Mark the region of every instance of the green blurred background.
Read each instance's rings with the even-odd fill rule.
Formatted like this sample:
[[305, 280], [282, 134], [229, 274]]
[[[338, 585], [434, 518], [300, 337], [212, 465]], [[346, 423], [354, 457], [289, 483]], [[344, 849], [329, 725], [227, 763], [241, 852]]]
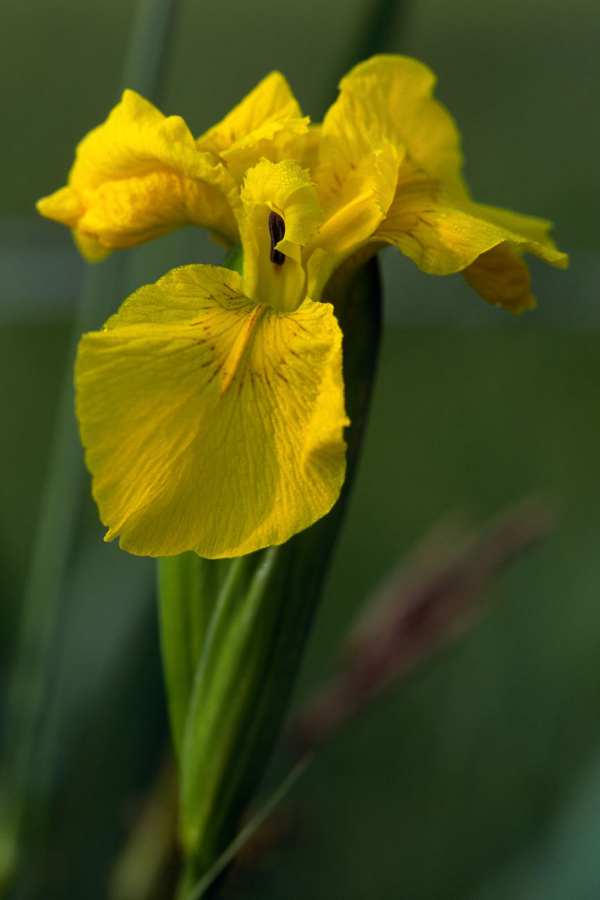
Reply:
[[[491, 0], [387, 2], [388, 23], [378, 30], [370, 0], [264, 0], [212, 3], [188, 0], [183, 5], [160, 105], [164, 112], [182, 114], [197, 135], [220, 118], [272, 68], [284, 70], [304, 110], [318, 120], [334, 97], [337, 79], [376, 41], [377, 49], [414, 55], [439, 74], [438, 95], [455, 115], [464, 136], [467, 177], [476, 199], [555, 220], [557, 242], [573, 259], [566, 274], [531, 264], [540, 310], [517, 319], [485, 306], [459, 277], [425, 277], [395, 251], [384, 253], [386, 330], [370, 429], [351, 508], [299, 684], [298, 698], [327, 675], [341, 637], [367, 594], [435, 522], [458, 509], [481, 521], [529, 493], [542, 491], [559, 505], [558, 531], [508, 570], [493, 588], [492, 612], [465, 640], [446, 651], [323, 751], [289, 800], [298, 814], [293, 839], [230, 887], [231, 898], [392, 900], [598, 900], [600, 891], [600, 490], [598, 474], [600, 353], [600, 164], [600, 4], [595, 0]], [[0, 594], [1, 686], [5, 694], [14, 660], [15, 637], [74, 312], [84, 271], [65, 229], [34, 217], [34, 201], [64, 184], [75, 144], [116, 102], [135, 0], [8, 0], [3, 4], [0, 55], [4, 131], [0, 231]], [[107, 897], [111, 869], [168, 745], [154, 615], [152, 565], [104, 544], [92, 503], [82, 509], [69, 582], [44, 687], [51, 750], [33, 788], [49, 815], [12, 897], [84, 900]], [[221, 259], [203, 234], [187, 231], [131, 253], [123, 294], [180, 263]]]

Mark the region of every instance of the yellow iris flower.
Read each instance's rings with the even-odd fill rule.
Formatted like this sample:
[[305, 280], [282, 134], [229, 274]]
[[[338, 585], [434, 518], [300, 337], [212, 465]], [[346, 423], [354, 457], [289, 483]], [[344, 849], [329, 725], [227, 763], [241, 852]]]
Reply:
[[107, 120], [80, 142], [67, 186], [39, 202], [40, 213], [70, 226], [81, 251], [91, 262], [186, 225], [201, 225], [226, 247], [241, 241], [244, 252], [243, 274], [205, 265], [185, 266], [134, 293], [100, 331], [83, 336], [76, 367], [77, 413], [101, 518], [126, 551], [162, 557], [190, 550], [209, 558], [236, 556], [283, 542], [330, 511], [339, 494], [345, 475], [345, 416], [340, 330], [331, 305], [319, 301], [332, 271], [360, 249], [394, 244], [429, 274], [460, 273], [485, 300], [516, 313], [533, 306], [528, 268], [521, 255], [525, 250], [563, 268], [568, 261], [547, 235], [551, 223], [472, 202], [463, 179], [459, 134], [450, 115], [432, 95], [435, 79], [429, 68], [409, 58], [379, 55], [357, 66], [341, 81], [340, 94], [320, 125], [310, 126], [281, 74], [271, 73], [224, 120], [195, 141], [181, 117], [165, 117], [149, 103], [129, 90]]

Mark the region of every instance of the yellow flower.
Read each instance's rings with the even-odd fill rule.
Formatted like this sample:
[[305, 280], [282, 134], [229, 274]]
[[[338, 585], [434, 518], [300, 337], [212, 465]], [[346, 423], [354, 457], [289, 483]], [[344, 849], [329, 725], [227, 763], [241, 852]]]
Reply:
[[38, 202], [37, 207], [41, 214], [71, 227], [78, 247], [88, 261], [101, 261], [112, 249], [123, 249], [144, 243], [185, 225], [198, 225], [209, 228], [215, 240], [228, 247], [238, 241], [238, 233], [230, 202], [234, 204], [245, 170], [262, 156], [272, 159], [281, 158], [292, 145], [298, 150], [307, 142], [308, 120], [304, 119], [284, 77], [275, 72], [268, 76], [220, 123], [196, 141], [181, 116], [166, 117], [135, 92], [127, 90], [106, 121], [87, 135], [77, 147], [75, 161], [69, 174], [68, 185]]
[[309, 126], [282, 75], [273, 72], [220, 123], [196, 141], [181, 118], [166, 118], [138, 95], [128, 91], [106, 122], [81, 141], [67, 187], [39, 203], [40, 212], [69, 225], [88, 260], [151, 239], [183, 225], [203, 224], [224, 244], [243, 243], [243, 275], [211, 266], [186, 266], [135, 293], [101, 331], [83, 336], [77, 364], [77, 410], [95, 497], [110, 539], [119, 534], [123, 549], [156, 557], [194, 550], [204, 557], [233, 557], [282, 542], [326, 514], [338, 498], [345, 474], [344, 409], [340, 330], [331, 305], [320, 302], [325, 283], [341, 262], [361, 250], [361, 260], [388, 243], [398, 247], [427, 273], [460, 273], [488, 301], [517, 313], [534, 305], [524, 251], [563, 268], [568, 261], [548, 236], [548, 222], [474, 203], [463, 180], [459, 135], [450, 114], [432, 96], [435, 78], [425, 66], [405, 57], [379, 56], [357, 66], [343, 79], [339, 96], [320, 126]]
[[76, 368], [77, 410], [87, 463], [94, 477], [93, 491], [110, 539], [119, 534], [122, 548], [141, 555], [166, 556], [192, 549], [208, 558], [235, 556], [284, 541], [328, 512], [339, 495], [345, 472], [343, 430], [346, 425], [341, 358], [341, 333], [331, 305], [306, 299], [306, 275], [300, 262], [302, 247], [322, 221], [315, 190], [306, 173], [290, 159], [275, 164], [264, 159], [248, 173], [241, 195], [241, 230], [245, 236], [245, 277], [223, 268], [197, 265], [180, 268], [131, 296], [101, 332], [83, 335]]
[[[367, 202], [371, 215], [366, 215], [362, 232], [357, 229], [354, 240], [377, 245], [392, 244], [416, 262], [423, 271], [433, 274], [462, 273], [470, 285], [487, 301], [517, 313], [536, 305], [530, 290], [529, 270], [520, 256], [525, 250], [561, 268], [568, 264], [568, 257], [558, 251], [548, 235], [551, 223], [472, 202], [462, 176], [462, 158], [459, 133], [450, 114], [431, 96], [436, 78], [426, 66], [406, 57], [378, 56], [356, 66], [341, 82], [339, 97], [328, 112], [323, 123], [320, 150], [320, 165], [316, 176], [327, 211], [352, 191], [361, 166], [380, 164], [371, 180], [373, 200]], [[321, 231], [324, 241], [327, 227], [347, 234], [347, 215], [343, 211]]]

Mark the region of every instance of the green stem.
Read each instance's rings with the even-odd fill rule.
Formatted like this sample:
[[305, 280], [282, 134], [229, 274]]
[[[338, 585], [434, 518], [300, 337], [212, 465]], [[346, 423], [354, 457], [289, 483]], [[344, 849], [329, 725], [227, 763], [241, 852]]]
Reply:
[[[184, 704], [189, 704], [185, 732], [174, 737], [180, 748], [181, 806], [180, 829], [186, 864], [181, 894], [203, 877], [234, 838], [242, 814], [263, 773], [268, 758], [281, 727], [337, 537], [341, 527], [358, 456], [374, 375], [380, 331], [380, 288], [376, 261], [372, 259], [353, 282], [347, 268], [332, 279], [326, 299], [334, 302], [344, 336], [344, 376], [347, 409], [352, 423], [348, 434], [347, 479], [339, 501], [327, 516], [283, 545], [229, 562], [229, 575], [221, 588], [202, 647], [192, 690], [184, 683], [184, 697], [174, 697], [175, 682], [169, 683], [169, 661], [190, 653], [189, 648], [162, 639], [171, 709], [175, 703], [179, 710], [175, 717], [180, 723]], [[161, 593], [161, 616], [170, 616], [171, 597], [168, 591]], [[204, 603], [205, 597], [189, 595], [186, 602], [191, 605]], [[162, 561], [159, 566], [178, 566], [176, 561]]]
[[[177, 556], [159, 560], [157, 569], [158, 579], [158, 597], [166, 602], [159, 602], [160, 639], [171, 729], [176, 756], [180, 759], [183, 736], [195, 674], [212, 613], [229, 566], [229, 561], [202, 559], [191, 551]], [[189, 603], [189, 597], [195, 598], [195, 602]]]
[[312, 755], [308, 754], [299, 761], [275, 790], [260, 807], [250, 820], [239, 832], [235, 838], [203, 877], [195, 883], [190, 873], [184, 880], [181, 887], [179, 896], [184, 900], [200, 900], [217, 881], [219, 877], [235, 859], [238, 853], [263, 824], [268, 817], [287, 795], [312, 761]]
[[[14, 871], [25, 824], [30, 832], [38, 833], [44, 822], [57, 753], [57, 723], [44, 721], [59, 649], [59, 632], [62, 619], [64, 590], [86, 479], [73, 409], [73, 365], [80, 334], [100, 326], [122, 300], [120, 288], [124, 280], [125, 256], [115, 255], [98, 268], [90, 268], [87, 272], [77, 313], [59, 401], [45, 484], [25, 590], [21, 625], [6, 713], [4, 762], [0, 777], [0, 889], [10, 880]], [[179, 0], [139, 0], [122, 85], [133, 87], [152, 99], [157, 92]]]

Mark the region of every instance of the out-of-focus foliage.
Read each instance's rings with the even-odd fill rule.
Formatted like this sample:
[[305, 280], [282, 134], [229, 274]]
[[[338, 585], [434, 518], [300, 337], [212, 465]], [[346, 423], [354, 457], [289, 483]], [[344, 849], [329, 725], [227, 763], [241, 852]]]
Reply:
[[[369, 435], [349, 518], [319, 617], [299, 692], [323, 678], [343, 630], [366, 594], [436, 520], [455, 509], [472, 511], [476, 519], [488, 517], [531, 491], [543, 491], [558, 502], [562, 522], [556, 534], [506, 573], [493, 591], [491, 613], [471, 636], [445, 653], [321, 754], [292, 799], [300, 808], [298, 837], [257, 873], [231, 888], [232, 898], [370, 897], [418, 900], [593, 900], [600, 895], [598, 755], [600, 751], [600, 485], [596, 466], [600, 433], [600, 250], [597, 243], [600, 119], [597, 115], [599, 5], [588, 0], [508, 0], [484, 4], [415, 0], [404, 9], [381, 49], [413, 54], [439, 74], [439, 96], [453, 112], [464, 136], [468, 180], [477, 198], [556, 220], [558, 242], [573, 258], [566, 274], [532, 266], [539, 311], [514, 320], [482, 303], [459, 278], [427, 278], [391, 250], [384, 254], [387, 329]], [[4, 4], [0, 59], [4, 112], [0, 327], [0, 622], [3, 689], [7, 682], [19, 606], [76, 292], [84, 269], [62, 228], [33, 219], [33, 201], [63, 182], [75, 142], [114, 104], [134, 0], [56, 0], [51, 4], [24, 0]], [[135, 816], [137, 802], [167, 742], [148, 567], [103, 544], [92, 506], [85, 512], [51, 692], [62, 739], [49, 853], [29, 880], [48, 898], [104, 898], [107, 868]], [[199, 135], [273, 67], [285, 71], [304, 109], [318, 118], [334, 95], [334, 82], [351, 65], [369, 14], [365, 0], [249, 3], [202, 4], [186, 2], [161, 108], [182, 114]], [[200, 233], [188, 230], [135, 253], [123, 296], [176, 264], [222, 258]]]

